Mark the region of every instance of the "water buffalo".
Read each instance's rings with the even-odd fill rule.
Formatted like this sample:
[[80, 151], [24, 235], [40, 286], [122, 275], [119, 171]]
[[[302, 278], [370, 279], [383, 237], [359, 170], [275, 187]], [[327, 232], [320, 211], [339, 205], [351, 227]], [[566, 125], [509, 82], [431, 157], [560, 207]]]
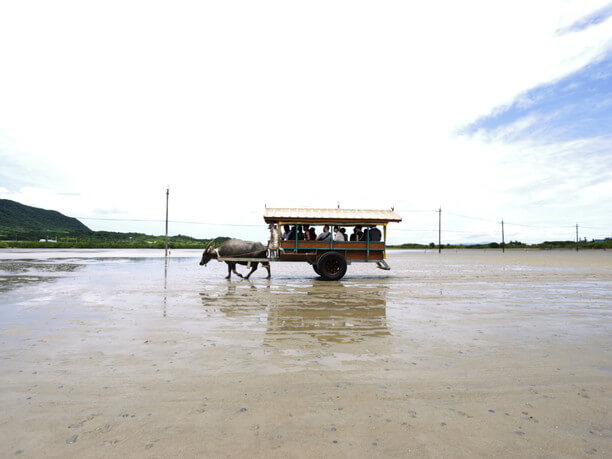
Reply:
[[[200, 264], [204, 266], [212, 259], [218, 259], [219, 257], [246, 258], [266, 258], [266, 247], [258, 242], [245, 241], [237, 239], [229, 239], [222, 244], [219, 248], [212, 248], [213, 241], [210, 242], [203, 252]], [[236, 263], [246, 265], [250, 264], [251, 270], [245, 277], [247, 280], [253, 272], [257, 269], [259, 262], [235, 261], [226, 261], [228, 268], [228, 274], [226, 279], [230, 279], [232, 271], [238, 276], [242, 278], [243, 276], [236, 271]], [[266, 268], [268, 272], [267, 278], [271, 278], [270, 265], [266, 262], [262, 262], [262, 266]]]

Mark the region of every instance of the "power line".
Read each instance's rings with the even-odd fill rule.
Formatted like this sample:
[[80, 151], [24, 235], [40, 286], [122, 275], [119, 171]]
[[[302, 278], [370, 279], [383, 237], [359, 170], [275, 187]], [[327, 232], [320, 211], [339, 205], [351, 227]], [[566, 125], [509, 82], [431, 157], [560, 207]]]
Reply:
[[[246, 224], [224, 223], [201, 222], [176, 220], [169, 220], [169, 223], [191, 224], [200, 225], [220, 226], [241, 227], [259, 227], [264, 224]], [[135, 222], [165, 223], [165, 220], [157, 219], [140, 219], [118, 218], [88, 217], [74, 217], [83, 220], [110, 221]], [[505, 225], [545, 229], [551, 229], [555, 228], [559, 229], [574, 228], [576, 225], [566, 226], [539, 226], [511, 223], [504, 221]], [[427, 229], [418, 229], [396, 228], [393, 231], [414, 232], [425, 232], [436, 231], [435, 227]], [[607, 228], [600, 227], [580, 226], [580, 228], [593, 229], [600, 229], [605, 231]], [[465, 233], [472, 233], [472, 231], [446, 230], [444, 232]], [[489, 220], [490, 223], [499, 223], [494, 221]]]
[[563, 226], [557, 225], [549, 225], [545, 226], [539, 225], [532, 225], [515, 223], [506, 221], [505, 224], [513, 226], [544, 229], [557, 228], [564, 228]]
[[402, 209], [398, 209], [397, 212], [408, 213], [427, 213], [438, 212], [438, 210], [429, 210], [431, 209], [425, 210], [412, 210]]
[[483, 221], [494, 223], [493, 222], [491, 219], [486, 219], [479, 217], [465, 216], [467, 215], [458, 214], [451, 212], [446, 211], [447, 214], [464, 218], [469, 219]]
[[[510, 221], [504, 221], [505, 225], [509, 225], [516, 226], [532, 228], [546, 229], [555, 228], [570, 228], [574, 229], [575, 225], [561, 225], [539, 224], [529, 224], [515, 223]], [[500, 222], [491, 219], [460, 214], [446, 211], [446, 214], [468, 219], [498, 224]], [[581, 228], [594, 229], [605, 230], [609, 230], [609, 228], [593, 226], [586, 226], [580, 225]]]
[[431, 228], [429, 229], [413, 229], [397, 228], [393, 228], [393, 231], [413, 232], [428, 232], [433, 231], [435, 230]]
[[[259, 224], [214, 223], [210, 222], [174, 220], [169, 220], [169, 223], [200, 225], [219, 227], [262, 227], [263, 223]], [[75, 217], [82, 220], [105, 221], [132, 222], [163, 223], [166, 220], [158, 219], [111, 218], [107, 217]], [[521, 227], [551, 230], [555, 230], [555, 233], [561, 233], [564, 229], [575, 228], [575, 225], [543, 226], [514, 223], [504, 220], [505, 227]], [[429, 233], [436, 232], [438, 228], [433, 227], [425, 229], [405, 228], [394, 228], [393, 232]], [[450, 212], [445, 213], [464, 218], [498, 224], [499, 222], [478, 217], [469, 216]], [[610, 233], [606, 234], [599, 231], [592, 231], [587, 233], [587, 236], [601, 238], [610, 236]], [[445, 233], [464, 234], [474, 234], [474, 231], [456, 230], [445, 230]], [[592, 230], [601, 230], [605, 231], [609, 228], [600, 227], [580, 226], [582, 228]], [[432, 211], [430, 210], [416, 210], [408, 212], [418, 212], [427, 213], [434, 212], [438, 213], [439, 210]], [[511, 231], [507, 235], [511, 237], [517, 236], [521, 233]], [[399, 212], [407, 212], [407, 210], [402, 210]]]
[[[139, 222], [143, 222], [162, 223], [166, 220], [154, 219], [135, 219], [113, 218], [82, 217], [74, 217], [82, 220], [90, 220], [113, 221]], [[197, 224], [200, 225], [223, 226], [253, 227], [261, 226], [264, 224], [244, 224], [222, 223], [201, 222], [169, 220], [169, 223]]]

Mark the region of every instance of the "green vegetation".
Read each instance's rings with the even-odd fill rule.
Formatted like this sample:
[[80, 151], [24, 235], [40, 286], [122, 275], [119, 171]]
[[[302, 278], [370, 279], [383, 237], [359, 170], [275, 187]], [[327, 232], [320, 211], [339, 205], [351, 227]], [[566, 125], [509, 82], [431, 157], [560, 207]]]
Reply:
[[[141, 233], [124, 233], [100, 231], [86, 234], [76, 234], [59, 236], [48, 241], [41, 241], [37, 239], [30, 239], [23, 237], [17, 239], [0, 241], [0, 248], [118, 248], [146, 248], [163, 249], [165, 245], [165, 236], [154, 236]], [[168, 237], [168, 246], [172, 249], [188, 249], [202, 248], [209, 243], [211, 239], [198, 239], [182, 235]], [[216, 237], [214, 241], [214, 247], [218, 246], [229, 238], [225, 237]]]
[[388, 249], [429, 249], [434, 247], [432, 246], [423, 244], [413, 243], [403, 243], [405, 244], [397, 245], [386, 245], [387, 250]]
[[[517, 241], [511, 241], [505, 244], [506, 249], [563, 249], [575, 249], [576, 245], [576, 241], [547, 241], [535, 244], [528, 244]], [[502, 243], [493, 242], [484, 244], [443, 244], [442, 249], [502, 249]], [[612, 249], [612, 238], [608, 238], [598, 241], [579, 241], [578, 246], [579, 249]], [[433, 242], [427, 245], [423, 244], [408, 243], [399, 245], [388, 245], [387, 248], [394, 249], [437, 249], [438, 245]]]

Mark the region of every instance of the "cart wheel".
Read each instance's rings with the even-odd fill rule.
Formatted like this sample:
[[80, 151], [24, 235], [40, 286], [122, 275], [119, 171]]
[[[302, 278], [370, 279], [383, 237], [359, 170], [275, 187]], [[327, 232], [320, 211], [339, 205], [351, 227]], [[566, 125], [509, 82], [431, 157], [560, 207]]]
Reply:
[[317, 270], [319, 275], [325, 280], [339, 280], [345, 275], [347, 267], [345, 258], [337, 252], [327, 252], [320, 257], [317, 263]]

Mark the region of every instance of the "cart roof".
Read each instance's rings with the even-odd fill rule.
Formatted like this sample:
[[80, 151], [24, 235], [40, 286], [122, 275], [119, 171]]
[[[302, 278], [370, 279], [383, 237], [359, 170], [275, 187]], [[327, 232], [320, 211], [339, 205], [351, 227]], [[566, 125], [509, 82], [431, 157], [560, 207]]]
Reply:
[[287, 223], [348, 223], [346, 224], [399, 222], [403, 219], [392, 210], [345, 209], [341, 209], [333, 208], [329, 209], [321, 208], [265, 208], [264, 220], [268, 223], [283, 221]]

